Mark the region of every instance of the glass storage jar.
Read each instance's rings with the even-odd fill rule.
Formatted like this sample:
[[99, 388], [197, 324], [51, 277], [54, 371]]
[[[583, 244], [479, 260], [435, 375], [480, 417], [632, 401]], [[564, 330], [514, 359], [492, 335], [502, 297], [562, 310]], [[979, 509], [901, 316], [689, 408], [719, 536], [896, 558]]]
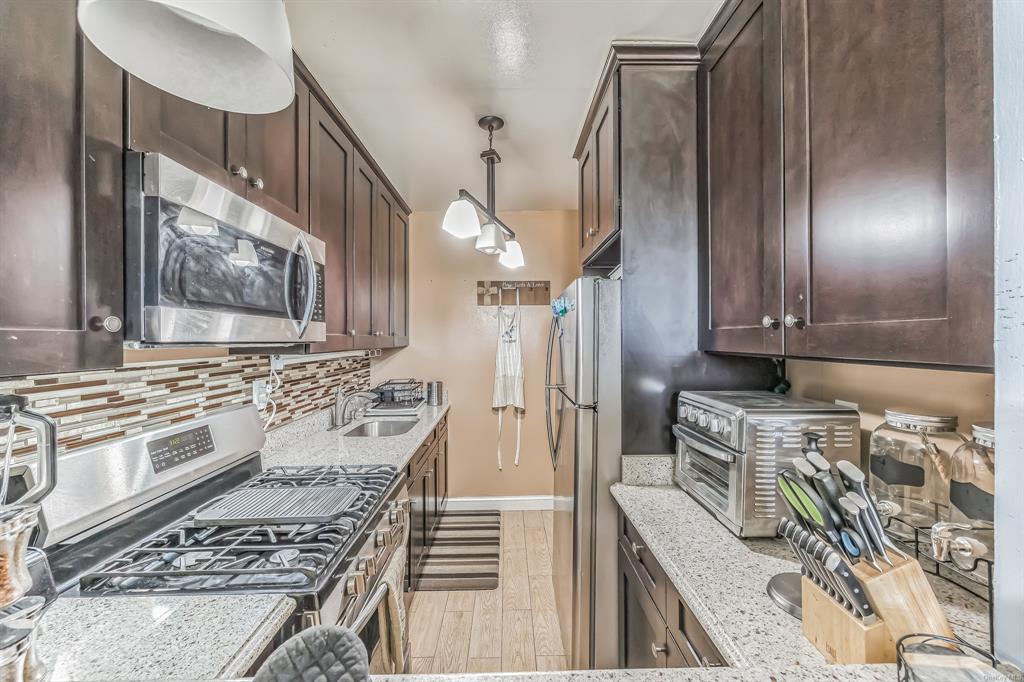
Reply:
[[[885, 409], [885, 421], [873, 430], [870, 440], [869, 458], [870, 488], [880, 502], [888, 502], [899, 507], [894, 516], [910, 526], [927, 529], [937, 522], [948, 520], [951, 463], [953, 454], [966, 440], [956, 431], [958, 420], [954, 415], [929, 415], [918, 410], [902, 408]], [[900, 523], [893, 523], [888, 530], [891, 534], [907, 539], [913, 539], [913, 531]]]
[[990, 421], [972, 424], [972, 440], [960, 446], [955, 452], [952, 460], [950, 490], [950, 521], [967, 524], [976, 529], [989, 529], [993, 528], [994, 510], [994, 494], [995, 440], [994, 424]]

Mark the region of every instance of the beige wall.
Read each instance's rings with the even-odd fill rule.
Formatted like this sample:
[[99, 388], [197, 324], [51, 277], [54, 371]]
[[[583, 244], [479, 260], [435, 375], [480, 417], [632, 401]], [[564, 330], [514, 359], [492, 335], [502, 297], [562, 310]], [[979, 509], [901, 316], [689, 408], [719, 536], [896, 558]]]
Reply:
[[969, 434], [973, 421], [992, 420], [994, 408], [994, 378], [992, 374], [867, 365], [787, 360], [787, 373], [795, 395], [830, 401], [838, 399], [858, 403], [862, 424], [862, 450], [866, 449], [871, 430], [883, 420], [884, 410], [888, 407], [911, 406], [923, 409], [955, 414], [959, 417], [960, 431]]
[[445, 382], [452, 408], [449, 424], [451, 496], [551, 495], [554, 477], [547, 448], [543, 402], [544, 365], [549, 316], [547, 306], [523, 306], [523, 344], [526, 372], [526, 413], [523, 421], [521, 465], [513, 466], [515, 425], [510, 407], [506, 411], [503, 445], [503, 472], [496, 468], [497, 417], [491, 406], [496, 342], [496, 307], [477, 307], [475, 281], [492, 279], [550, 280], [553, 296], [577, 276], [578, 265], [575, 238], [577, 218], [575, 211], [502, 212], [502, 217], [517, 233], [523, 248], [527, 266], [515, 271], [503, 268], [496, 259], [475, 252], [472, 241], [457, 240], [441, 230], [442, 213], [413, 213], [410, 226], [410, 347], [390, 352], [372, 364], [371, 381], [408, 376]]

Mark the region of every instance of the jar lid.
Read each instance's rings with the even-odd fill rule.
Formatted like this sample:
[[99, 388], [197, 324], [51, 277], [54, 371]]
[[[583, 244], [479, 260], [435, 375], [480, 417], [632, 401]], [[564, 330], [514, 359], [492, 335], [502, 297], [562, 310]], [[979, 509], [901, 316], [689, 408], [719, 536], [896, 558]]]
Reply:
[[994, 422], [988, 421], [974, 423], [972, 426], [972, 437], [973, 441], [986, 447], [995, 448], [995, 435]]
[[899, 407], [899, 408], [886, 408], [884, 414], [887, 423], [895, 427], [913, 430], [930, 431], [952, 431], [956, 429], [958, 422], [957, 415], [929, 415], [912, 408]]

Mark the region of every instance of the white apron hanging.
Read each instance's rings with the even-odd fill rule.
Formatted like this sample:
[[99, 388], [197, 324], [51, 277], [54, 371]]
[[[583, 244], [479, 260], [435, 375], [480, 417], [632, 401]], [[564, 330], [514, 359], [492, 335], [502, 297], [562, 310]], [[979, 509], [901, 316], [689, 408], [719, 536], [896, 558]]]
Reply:
[[507, 308], [501, 304], [501, 295], [499, 289], [498, 326], [498, 334], [495, 367], [495, 378], [492, 407], [498, 410], [498, 437], [497, 458], [498, 470], [502, 469], [501, 441], [503, 424], [503, 415], [506, 407], [511, 406], [516, 420], [516, 433], [515, 466], [519, 465], [520, 451], [521, 423], [525, 409], [524, 386], [524, 366], [521, 342], [521, 312], [519, 304], [519, 292], [516, 288], [516, 308]]

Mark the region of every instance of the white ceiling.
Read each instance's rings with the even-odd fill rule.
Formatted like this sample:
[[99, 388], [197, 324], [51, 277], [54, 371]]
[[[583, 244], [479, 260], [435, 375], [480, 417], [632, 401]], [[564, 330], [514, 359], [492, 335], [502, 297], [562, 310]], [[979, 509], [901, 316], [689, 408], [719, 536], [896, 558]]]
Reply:
[[612, 39], [697, 40], [723, 0], [285, 0], [294, 47], [413, 210], [443, 210], [462, 186], [485, 201], [485, 168], [478, 155], [486, 146], [486, 133], [475, 126], [480, 114], [495, 113], [506, 119], [506, 128], [495, 134], [495, 146], [504, 161], [497, 168], [497, 206], [499, 210], [576, 209], [577, 199], [573, 147]]

